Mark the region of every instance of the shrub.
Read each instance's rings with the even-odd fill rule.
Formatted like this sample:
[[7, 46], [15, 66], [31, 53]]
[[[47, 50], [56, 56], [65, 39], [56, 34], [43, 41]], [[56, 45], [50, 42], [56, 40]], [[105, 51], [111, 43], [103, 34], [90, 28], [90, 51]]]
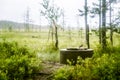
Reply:
[[108, 45], [104, 51], [100, 45], [99, 45], [95, 51], [95, 53], [93, 57], [91, 58], [87, 58], [84, 60], [80, 58], [78, 60], [76, 65], [75, 66], [67, 65], [61, 68], [56, 71], [55, 71], [53, 79], [56, 80], [120, 80], [120, 54], [119, 55], [120, 51], [120, 44], [119, 44], [116, 46], [112, 46], [108, 44]]
[[0, 80], [15, 80], [13, 79], [20, 80], [24, 80], [26, 76], [27, 77], [32, 77], [32, 75], [40, 69], [41, 69], [41, 67], [40, 60], [39, 62], [35, 55], [35, 53], [29, 51], [29, 50], [26, 46], [22, 46], [18, 45], [19, 44], [15, 42], [11, 42], [3, 41], [4, 42], [0, 42], [0, 66], [1, 64], [0, 69]]
[[0, 57], [4, 58], [8, 58], [14, 55], [20, 55], [18, 56], [23, 55], [28, 55], [30, 57], [31, 56], [35, 56], [35, 53], [29, 51], [29, 49], [25, 46], [21, 46], [17, 44], [19, 43], [12, 41], [14, 42], [10, 42], [4, 41], [2, 42], [0, 42], [0, 54], [1, 56]]
[[120, 78], [120, 58], [119, 60], [120, 55], [118, 53], [117, 56], [113, 54], [112, 55], [104, 54], [100, 57], [98, 58], [88, 58], [84, 60], [78, 61], [82, 64], [77, 64], [74, 66], [68, 66], [70, 65], [64, 66], [64, 67], [57, 70], [54, 75], [54, 79], [57, 80], [119, 80]]
[[6, 73], [5, 73], [0, 70], [0, 80], [7, 80], [8, 79], [6, 75]]
[[23, 79], [27, 76], [28, 77], [32, 75], [30, 74], [32, 74], [36, 71], [37, 71], [39, 66], [33, 65], [34, 63], [30, 60], [32, 59], [28, 58], [27, 54], [26, 56], [13, 56], [5, 60], [5, 66], [2, 70], [5, 72], [6, 72], [6, 74], [8, 78], [9, 79], [13, 80], [14, 79], [25, 80]]
[[101, 45], [96, 45], [96, 48], [94, 50], [94, 55], [92, 56], [97, 57], [99, 57], [103, 55], [104, 54], [109, 54], [110, 55], [120, 53], [120, 44], [118, 42], [117, 46], [113, 46], [108, 43], [107, 44], [107, 45], [105, 49], [103, 49]]

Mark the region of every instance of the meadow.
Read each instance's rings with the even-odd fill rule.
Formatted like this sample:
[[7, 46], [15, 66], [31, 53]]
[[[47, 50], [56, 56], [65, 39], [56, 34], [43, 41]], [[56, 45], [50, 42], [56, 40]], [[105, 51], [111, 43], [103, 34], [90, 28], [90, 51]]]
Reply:
[[[0, 40], [3, 40], [4, 39], [11, 42], [11, 41], [15, 41], [19, 43], [18, 44], [27, 46], [28, 47], [32, 50], [37, 51], [35, 52], [39, 53], [40, 56], [44, 56], [44, 58], [50, 60], [48, 59], [54, 57], [54, 56], [58, 56], [56, 57], [57, 59], [55, 60], [59, 61], [59, 50], [55, 51], [54, 48], [54, 44], [52, 42], [51, 35], [48, 30], [43, 30], [40, 32], [15, 32], [17, 31], [7, 32], [1, 31], [0, 36]], [[81, 31], [81, 32], [77, 30], [71, 31], [67, 31], [69, 30], [64, 31], [60, 30], [58, 33], [59, 39], [59, 49], [70, 47], [79, 47], [82, 43], [84, 46], [85, 47], [86, 47], [84, 31]], [[90, 35], [90, 42], [91, 48], [95, 48], [97, 43], [98, 44], [99, 44], [97, 35], [94, 34], [96, 33], [92, 33], [92, 35]], [[53, 41], [54, 43], [54, 38]], [[49, 58], [47, 58], [48, 56]]]
[[[54, 39], [52, 40], [48, 30], [43, 30], [39, 32], [36, 31], [32, 32], [24, 32], [14, 31], [10, 32], [6, 31], [1, 31], [0, 34], [0, 42], [5, 42], [3, 41], [12, 42], [16, 42], [18, 45], [27, 47], [29, 51], [36, 55], [37, 59], [39, 59], [39, 63], [50, 63], [48, 62], [55, 63], [59, 63], [59, 58], [60, 58], [59, 54], [59, 50], [63, 48], [72, 47], [79, 47], [82, 43], [84, 47], [86, 47], [84, 31], [82, 29], [81, 31], [75, 30], [72, 31], [66, 30], [65, 31], [59, 30], [58, 34], [59, 42], [59, 48], [57, 51], [54, 47], [54, 44], [52, 42], [54, 42]], [[95, 74], [100, 74], [98, 73], [92, 72], [91, 69], [89, 70], [88, 66], [85, 66], [84, 68], [83, 64], [84, 64], [86, 65], [90, 64], [93, 70], [95, 68], [97, 71], [98, 67], [94, 67], [94, 66], [93, 62], [98, 64], [94, 64], [101, 67], [104, 71], [104, 66], [101, 66], [99, 65], [102, 64], [108, 65], [112, 59], [113, 61], [114, 56], [111, 57], [110, 53], [119, 53], [120, 43], [120, 34], [116, 33], [114, 33], [113, 40], [114, 38], [114, 43], [113, 47], [110, 46], [109, 35], [109, 30], [107, 33], [107, 38], [108, 50], [107, 50], [104, 52], [101, 51], [101, 48], [99, 44], [99, 39], [98, 35], [94, 32], [90, 32], [90, 46], [93, 50], [94, 49], [95, 54], [94, 54], [92, 59], [80, 60], [80, 61], [82, 64], [82, 65], [78, 66], [77, 64], [74, 69], [71, 65], [66, 71], [65, 69], [69, 66], [66, 66], [59, 70], [55, 72], [54, 77], [52, 76], [55, 80], [69, 80], [70, 77], [72, 77], [71, 80], [86, 79], [91, 73], [95, 73], [92, 76]], [[110, 57], [110, 60], [109, 60], [108, 64], [106, 63], [99, 63], [99, 59], [100, 60], [108, 60], [109, 58], [107, 57]], [[70, 72], [70, 74], [66, 74], [67, 70], [68, 70], [69, 72], [69, 69], [75, 71], [76, 74], [71, 75], [73, 74]], [[86, 74], [82, 72], [83, 71], [88, 69], [89, 73], [88, 75], [84, 75]], [[77, 70], [81, 70], [82, 67], [84, 69], [81, 71], [83, 74], [79, 73], [79, 75], [76, 72]], [[96, 75], [98, 76], [95, 76], [95, 79], [99, 79], [100, 77], [100, 75]], [[37, 67], [35, 66], [30, 69], [39, 67], [38, 66], [37, 63], [36, 63]], [[103, 55], [104, 53], [108, 53], [108, 55]], [[62, 71], [66, 73], [62, 75]], [[93, 79], [91, 76], [89, 80]], [[21, 79], [14, 77], [19, 80]], [[23, 57], [23, 59], [25, 58], [27, 57]], [[45, 67], [46, 65], [42, 66]], [[98, 61], [98, 62], [96, 61], [97, 59]], [[111, 66], [113, 67], [112, 64]], [[3, 73], [2, 75], [4, 76]], [[23, 79], [22, 77], [21, 80]], [[102, 52], [102, 56], [101, 54]], [[55, 65], [54, 63], [53, 65]], [[48, 68], [50, 68], [49, 66]], [[2, 73], [1, 71], [0, 73]], [[64, 77], [65, 75], [65, 79]], [[5, 80], [4, 78], [3, 80]], [[19, 52], [19, 49], [18, 50]], [[114, 65], [114, 62], [113, 63]], [[110, 68], [111, 70], [111, 67]]]

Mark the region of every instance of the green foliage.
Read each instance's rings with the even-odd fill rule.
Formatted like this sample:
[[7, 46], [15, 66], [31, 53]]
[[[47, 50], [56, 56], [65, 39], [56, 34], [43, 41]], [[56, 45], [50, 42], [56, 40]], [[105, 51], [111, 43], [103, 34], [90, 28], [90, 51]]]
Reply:
[[119, 80], [120, 78], [120, 63], [119, 65], [120, 61], [120, 54], [114, 54], [110, 55], [108, 54], [104, 54], [100, 57], [94, 58], [88, 58], [84, 60], [81, 59], [77, 61], [81, 64], [77, 64], [74, 66], [70, 66], [68, 65], [61, 68], [56, 71], [54, 75], [54, 79], [57, 80]]
[[71, 78], [73, 67], [66, 66], [62, 68], [60, 68], [60, 69], [56, 71], [54, 78], [54, 80], [72, 80], [69, 78]]
[[[1, 56], [0, 57], [4, 58], [8, 58], [14, 55], [20, 55], [18, 56], [25, 55], [29, 55], [30, 58], [30, 56], [34, 56], [36, 55], [29, 51], [29, 49], [25, 46], [19, 46], [18, 43], [13, 41], [14, 42], [2, 41], [4, 42], [0, 42], [0, 54]], [[5, 56], [2, 56], [3, 55]]]
[[17, 44], [19, 43], [15, 42], [11, 42], [3, 41], [1, 42], [0, 43], [0, 66], [1, 64], [0, 69], [0, 80], [15, 80], [13, 79], [18, 80], [23, 80], [27, 77], [32, 77], [32, 73], [33, 74], [39, 70], [41, 68], [40, 61], [37, 61], [39, 60], [35, 57], [35, 53], [31, 52], [30, 51], [26, 46], [21, 46]]
[[55, 46], [53, 41], [52, 43], [50, 43], [44, 47], [43, 52], [47, 52], [52, 53], [57, 51], [58, 50]]
[[0, 70], [0, 80], [7, 80], [7, 77], [5, 73]]
[[[14, 78], [18, 79], [14, 73], [18, 74], [17, 75], [18, 76], [19, 75], [19, 79], [25, 77], [25, 75], [28, 76], [32, 76], [29, 74], [36, 72], [36, 69], [38, 72], [38, 67], [40, 67], [38, 60], [35, 59], [37, 58], [34, 58], [36, 54], [29, 50], [33, 50], [38, 51], [39, 55], [40, 53], [40, 59], [42, 56], [42, 60], [45, 61], [57, 61], [58, 63], [59, 59], [59, 55], [58, 52], [54, 53], [56, 50], [54, 46], [54, 44], [48, 42], [53, 42], [51, 41], [47, 42], [47, 30], [45, 31], [41, 31], [41, 33], [33, 32], [10, 32], [1, 32], [0, 38], [7, 38], [5, 39], [8, 41], [5, 41], [0, 42], [0, 80], [7, 80], [9, 79], [8, 74], [8, 70], [10, 74], [11, 73]], [[79, 79], [77, 80], [86, 79], [84, 80], [93, 79], [104, 79], [104, 78], [108, 79], [107, 75], [108, 76], [110, 77], [112, 76], [114, 80], [114, 76], [119, 80], [119, 74], [120, 68], [119, 70], [120, 64], [119, 66], [120, 61], [119, 59], [120, 47], [119, 43], [120, 39], [119, 40], [120, 35], [116, 33], [114, 33], [114, 45], [113, 47], [109, 45], [108, 44], [107, 48], [103, 51], [101, 46], [99, 45], [97, 45], [97, 49], [95, 50], [96, 46], [95, 46], [98, 42], [98, 37], [94, 36], [96, 35], [91, 35], [90, 38], [90, 42], [92, 46], [91, 46], [95, 51], [95, 54], [92, 59], [81, 60], [81, 59], [78, 60], [78, 64], [75, 66], [66, 66], [61, 69], [63, 70], [59, 69], [57, 72], [56, 70], [54, 78], [56, 80], [62, 80]], [[84, 33], [82, 37], [82, 38], [75, 36], [78, 34], [77, 31], [72, 31], [73, 35], [71, 35], [72, 40], [70, 41], [67, 36], [68, 36], [68, 33], [66, 31], [62, 32], [60, 30], [59, 35], [59, 42], [60, 40], [59, 48], [73, 47], [77, 47], [81, 44], [85, 45], [84, 44]], [[20, 65], [20, 74], [19, 72], [19, 70], [16, 69], [17, 65], [24, 63], [25, 60], [25, 65], [27, 65], [30, 72], [27, 72], [27, 71], [23, 65]], [[41, 35], [41, 38], [35, 38], [31, 37], [34, 35], [35, 36]], [[13, 66], [10, 68], [6, 68], [10, 65]], [[89, 65], [90, 66], [86, 67], [88, 63]], [[26, 46], [22, 46], [20, 45], [25, 45], [26, 43]], [[17, 41], [15, 42], [10, 42], [12, 41]], [[104, 53], [104, 56], [106, 57], [103, 57], [103, 53]], [[15, 73], [14, 69], [14, 67], [16, 71]], [[102, 76], [105, 74], [107, 76]], [[9, 71], [13, 71], [13, 73], [11, 72]], [[29, 49], [27, 48], [28, 46], [29, 48]], [[16, 62], [16, 64], [13, 63]], [[14, 64], [14, 66], [11, 65]], [[86, 76], [87, 78], [87, 79], [85, 78]]]
[[95, 54], [94, 52], [94, 57], [99, 57], [103, 55], [104, 54], [110, 54], [108, 55], [116, 54], [120, 53], [120, 44], [119, 43], [115, 46], [110, 45], [110, 43], [107, 43], [107, 45], [105, 49], [103, 49], [101, 45], [96, 45], [96, 48], [94, 50]]

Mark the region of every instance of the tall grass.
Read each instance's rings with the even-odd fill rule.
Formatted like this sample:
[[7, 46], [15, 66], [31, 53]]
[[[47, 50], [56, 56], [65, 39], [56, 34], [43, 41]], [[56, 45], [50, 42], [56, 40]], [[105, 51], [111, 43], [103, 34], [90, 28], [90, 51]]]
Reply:
[[[40, 54], [48, 56], [47, 55], [47, 54], [52, 57], [52, 56], [57, 55], [55, 56], [59, 56], [59, 52], [59, 50], [56, 51], [56, 50], [53, 43], [52, 42], [51, 37], [48, 41], [48, 32], [46, 31], [43, 31], [39, 32], [1, 32], [0, 39], [1, 37], [0, 42], [3, 38], [6, 39], [8, 42], [15, 41], [20, 45], [23, 45], [27, 46], [30, 50], [33, 50]], [[79, 34], [77, 30], [75, 31], [71, 31], [71, 39], [69, 39], [69, 35], [67, 31], [59, 31], [59, 49], [70, 47], [79, 47], [82, 43], [84, 46], [85, 47], [86, 47], [84, 31], [82, 31], [82, 34]], [[96, 34], [92, 33], [91, 32], [90, 39], [90, 45], [92, 49], [94, 49], [95, 52], [97, 49], [97, 52], [102, 52], [102, 50], [100, 49], [102, 49], [100, 45], [98, 45], [99, 43], [99, 39], [98, 41], [99, 37]], [[110, 51], [114, 52], [114, 49], [117, 49], [116, 47], [114, 48], [114, 46], [117, 46], [120, 40], [119, 37], [120, 35], [116, 33], [115, 32], [113, 37], [114, 41], [114, 45], [112, 48], [109, 44], [108, 47], [107, 49], [106, 47], [106, 53], [107, 51], [111, 52]], [[108, 43], [110, 43], [110, 41], [111, 40], [107, 39]], [[48, 58], [50, 57], [46, 58], [46, 61]], [[57, 60], [59, 60], [59, 57], [58, 58]], [[109, 35], [110, 34], [106, 35], [109, 36]]]

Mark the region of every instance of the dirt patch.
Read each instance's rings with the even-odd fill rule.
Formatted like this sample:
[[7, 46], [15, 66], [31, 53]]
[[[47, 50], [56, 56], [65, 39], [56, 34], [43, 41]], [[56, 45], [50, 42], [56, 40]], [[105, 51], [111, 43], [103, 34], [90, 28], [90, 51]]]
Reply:
[[34, 80], [52, 80], [50, 79], [53, 75], [54, 71], [64, 66], [65, 65], [59, 64], [61, 63], [49, 62], [42, 62], [43, 68], [44, 66], [43, 70], [42, 70], [35, 76]]

